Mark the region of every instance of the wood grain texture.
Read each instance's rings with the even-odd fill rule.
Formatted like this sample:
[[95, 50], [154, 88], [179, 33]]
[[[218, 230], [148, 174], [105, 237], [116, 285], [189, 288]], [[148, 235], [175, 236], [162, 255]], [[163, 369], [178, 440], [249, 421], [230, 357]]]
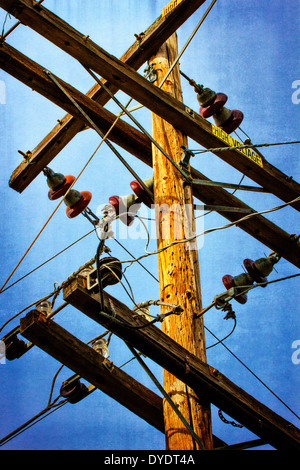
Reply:
[[194, 391], [196, 395], [208, 400], [235, 420], [279, 450], [300, 450], [300, 430], [242, 389], [217, 370], [201, 360], [167, 335], [154, 325], [150, 325], [140, 329], [135, 327], [147, 324], [147, 321], [140, 317], [135, 317], [132, 311], [124, 304], [104, 291], [104, 302], [107, 315], [101, 315], [99, 311], [99, 294], [94, 294], [86, 290], [80, 279], [76, 279], [64, 289], [63, 295], [65, 300], [93, 320], [108, 329], [161, 366]]
[[[74, 136], [81, 126], [85, 126], [82, 116], [57, 89], [43, 71], [45, 69], [7, 44], [3, 44], [0, 48], [0, 67], [7, 72], [63, 108], [71, 110], [77, 118], [72, 131]], [[237, 224], [240, 228], [283, 257], [300, 268], [300, 243], [283, 230], [263, 216], [256, 216]], [[45, 168], [55, 156], [65, 145], [70, 136], [66, 136], [67, 127], [60, 123], [53, 132], [55, 137], [55, 144], [49, 143], [48, 138], [44, 139], [30, 158], [32, 165], [22, 162], [9, 182], [20, 192]], [[121, 147], [130, 152], [147, 165], [152, 166], [152, 151], [150, 138], [129, 124], [120, 119], [115, 128], [115, 132], [110, 133], [110, 140], [118, 143]], [[199, 199], [205, 204], [213, 204], [244, 208], [256, 212], [254, 210], [237, 198], [222, 188], [193, 185], [193, 195]], [[116, 117], [101, 106], [69, 85], [59, 80], [73, 96], [77, 99], [84, 108], [93, 118], [98, 127], [104, 132], [111, 124]], [[221, 211], [221, 215], [231, 222], [238, 220], [241, 216], [237, 213]], [[191, 174], [194, 179], [210, 180], [195, 168], [191, 168]]]
[[[85, 129], [85, 124], [78, 117], [71, 114], [66, 114], [60, 121], [44, 138], [32, 151], [31, 159], [36, 163], [28, 170], [28, 165], [20, 164], [13, 172], [10, 179], [10, 187], [19, 192], [23, 192], [39, 173], [42, 166], [40, 160], [48, 165], [75, 136], [81, 131]], [[171, 34], [185, 22], [206, 0], [184, 0], [182, 5], [174, 10], [166, 17], [159, 16], [154, 22], [143, 34], [141, 44], [136, 40], [122, 56], [120, 60], [134, 68], [134, 70], [138, 70]], [[103, 106], [109, 101], [110, 97], [97, 83], [85, 94], [90, 98]], [[116, 93], [119, 88], [114, 84], [110, 83], [103, 78], [102, 80], [112, 93]]]
[[[119, 60], [65, 22], [44, 7], [35, 8], [29, 0], [0, 0], [0, 6], [50, 41], [84, 65], [92, 70], [171, 124], [196, 142], [206, 148], [228, 147], [224, 141], [214, 134], [212, 124], [195, 112], [191, 115], [184, 104], [169, 94], [150, 83], [130, 66]], [[298, 197], [300, 193], [300, 185], [264, 159], [262, 168], [237, 150], [230, 150], [220, 151], [213, 151], [216, 155], [285, 202], [289, 202]], [[291, 206], [300, 211], [300, 201]], [[183, 8], [183, 1], [178, 8]]]
[[160, 397], [133, 378], [121, 369], [117, 367], [110, 361], [104, 358], [92, 348], [78, 339], [73, 335], [53, 321], [45, 322], [41, 318], [39, 312], [32, 310], [20, 322], [20, 332], [27, 339], [66, 366], [127, 408], [163, 433], [164, 431], [162, 400]]
[[[202, 318], [195, 321], [193, 316], [201, 311], [201, 294], [198, 259], [196, 242], [185, 244], [178, 244], [158, 254], [158, 264], [160, 293], [162, 301], [182, 306], [183, 311], [180, 316], [173, 315], [166, 318], [162, 325], [162, 331], [204, 362], [206, 361], [204, 326]], [[164, 248], [175, 240], [180, 240], [190, 237], [194, 232], [193, 200], [191, 186], [185, 185], [179, 173], [168, 159], [153, 145], [154, 201], [156, 205], [157, 235], [157, 249]], [[212, 448], [212, 435], [209, 403], [200, 400], [193, 391], [166, 370], [163, 370], [164, 388], [207, 449]], [[159, 116], [152, 113], [152, 136], [174, 161], [178, 164], [181, 159], [181, 146], [186, 144], [186, 137], [179, 131]], [[164, 400], [164, 410], [166, 445], [166, 450], [192, 450], [198, 447], [176, 413], [170, 407], [168, 403]], [[160, 83], [178, 54], [175, 33], [160, 49], [151, 60], [155, 65], [158, 76], [158, 83]], [[164, 91], [182, 101], [178, 65], [169, 76], [163, 86]], [[171, 308], [162, 306], [161, 312], [165, 313]]]

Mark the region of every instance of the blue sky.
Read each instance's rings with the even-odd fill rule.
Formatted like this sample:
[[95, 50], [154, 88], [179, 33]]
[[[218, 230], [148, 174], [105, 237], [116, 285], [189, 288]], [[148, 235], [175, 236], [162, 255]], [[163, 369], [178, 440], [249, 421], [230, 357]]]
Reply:
[[[268, 2], [264, 0], [219, 0], [179, 61], [181, 70], [197, 82], [228, 95], [227, 107], [241, 110], [245, 116], [241, 127], [256, 144], [298, 140], [300, 104], [292, 97], [296, 90], [292, 85], [300, 79], [299, 60], [299, 2], [279, 0]], [[56, 206], [47, 197], [48, 188], [42, 173], [21, 195], [8, 187], [9, 178], [22, 159], [18, 151], [32, 150], [66, 113], [1, 70], [0, 125], [2, 166], [0, 175], [1, 213], [1, 284], [5, 281]], [[299, 280], [295, 278], [252, 290], [245, 305], [232, 302], [238, 322], [235, 331], [226, 341], [226, 346], [299, 416], [300, 364], [293, 360], [293, 343], [300, 341], [299, 320]], [[99, 390], [76, 405], [68, 404], [5, 445], [1, 449], [130, 450], [164, 450], [164, 436]], [[45, 0], [44, 5], [117, 58], [135, 41], [134, 34], [144, 31], [161, 13], [166, 1], [105, 0], [85, 2]], [[0, 439], [38, 413], [47, 405], [52, 379], [61, 364], [35, 347], [20, 359], [0, 365]], [[225, 291], [221, 279], [224, 274], [239, 275], [244, 257], [255, 259], [270, 253], [269, 249], [236, 227], [206, 235], [198, 240], [203, 306], [210, 305], [215, 295]], [[0, 295], [0, 325], [25, 307], [51, 292], [55, 283], [61, 283], [80, 266], [95, 255], [98, 240], [93, 233], [63, 254]], [[93, 86], [93, 80], [77, 62], [27, 27], [21, 25], [12, 33], [7, 42], [84, 93]], [[89, 207], [96, 213], [112, 194], [129, 195], [132, 176], [104, 144], [76, 184], [76, 189], [92, 191], [93, 197]], [[69, 220], [62, 205], [17, 270], [8, 285], [14, 282], [93, 228], [83, 216]], [[207, 350], [208, 362], [239, 386], [299, 428], [299, 419], [223, 347], [219, 345]], [[91, 129], [77, 135], [49, 166], [56, 171], [76, 176], [99, 143], [99, 136]], [[287, 145], [262, 149], [263, 155], [273, 164], [296, 181], [300, 180], [299, 145]], [[56, 317], [58, 323], [86, 343], [104, 330], [69, 306]], [[241, 174], [212, 154], [208, 153], [193, 158], [192, 165], [214, 181], [239, 182]], [[136, 263], [126, 271], [136, 302], [159, 298], [158, 284]], [[212, 406], [213, 433], [229, 444], [255, 439], [250, 431], [225, 424], [218, 417], [218, 409]], [[299, 234], [299, 217], [295, 210], [286, 208], [265, 216], [288, 232]], [[239, 192], [235, 195], [257, 210], [267, 210], [282, 203], [273, 195]], [[233, 325], [213, 308], [205, 316], [205, 325], [220, 338], [227, 336]], [[136, 256], [143, 255], [146, 241], [143, 231], [134, 226], [122, 244]], [[131, 358], [130, 351], [113, 335], [110, 346], [110, 360], [119, 367]], [[178, 31], [179, 51], [183, 46], [207, 7], [205, 3]], [[154, 384], [134, 360], [123, 368], [128, 373], [159, 394]], [[197, 231], [226, 224], [227, 220], [214, 212], [197, 221]], [[281, 258], [269, 280], [297, 274], [296, 267]], [[143, 180], [151, 176], [150, 168], [122, 150], [122, 154]], [[186, 105], [198, 112], [199, 108], [193, 89], [182, 79], [183, 98]], [[132, 302], [120, 284], [106, 290], [131, 308]], [[151, 133], [151, 114], [142, 108], [134, 115]], [[113, 256], [126, 261], [129, 255], [112, 239], [109, 243]], [[60, 384], [73, 373], [65, 368], [58, 375], [54, 396], [58, 396]], [[144, 265], [157, 276], [157, 258], [153, 256], [144, 259]], [[147, 363], [158, 379], [162, 379], [161, 369], [147, 358]], [[19, 323], [16, 319], [3, 330], [4, 335]], [[214, 345], [215, 339], [206, 331], [207, 346]], [[129, 98], [118, 92], [118, 97], [124, 105]], [[120, 111], [113, 102], [106, 106], [114, 112]], [[6, 31], [16, 20], [8, 18], [5, 27]], [[149, 248], [155, 250], [157, 241], [152, 237]], [[4, 22], [6, 12], [0, 10], [0, 25]], [[189, 148], [198, 149], [199, 145], [189, 140]], [[61, 294], [56, 301], [56, 307], [63, 302]], [[243, 184], [253, 184], [246, 177]]]

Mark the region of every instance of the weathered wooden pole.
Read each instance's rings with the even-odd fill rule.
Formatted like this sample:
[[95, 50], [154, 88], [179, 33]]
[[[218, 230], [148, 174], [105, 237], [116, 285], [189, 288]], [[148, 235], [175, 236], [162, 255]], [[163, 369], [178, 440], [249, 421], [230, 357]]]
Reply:
[[[198, 256], [196, 241], [176, 244], [158, 254], [159, 277], [161, 301], [180, 305], [183, 309], [181, 316], [173, 315], [166, 317], [162, 324], [163, 331], [189, 351], [206, 363], [206, 353], [204, 329], [202, 318], [194, 319], [194, 314], [201, 312], [201, 298]], [[153, 161], [154, 197], [156, 210], [157, 232], [157, 248], [161, 249], [174, 241], [185, 239], [194, 233], [194, 221], [192, 191], [190, 186], [185, 183], [180, 173], [168, 159], [153, 145]], [[164, 388], [201, 441], [206, 449], [212, 448], [212, 436], [211, 427], [210, 404], [204, 401], [183, 383], [164, 369], [163, 376]], [[191, 434], [168, 403], [164, 400], [164, 412], [166, 443], [166, 450], [198, 450], [199, 446], [193, 439]], [[152, 112], [152, 135], [155, 140], [178, 165], [182, 156], [181, 146], [186, 145], [186, 137], [179, 131]], [[157, 72], [158, 78], [155, 84], [159, 85], [177, 56], [177, 36], [174, 34], [149, 61]], [[182, 101], [179, 69], [177, 64], [161, 88]], [[168, 312], [170, 308], [163, 306], [162, 313]], [[188, 374], [188, 362], [186, 366]]]

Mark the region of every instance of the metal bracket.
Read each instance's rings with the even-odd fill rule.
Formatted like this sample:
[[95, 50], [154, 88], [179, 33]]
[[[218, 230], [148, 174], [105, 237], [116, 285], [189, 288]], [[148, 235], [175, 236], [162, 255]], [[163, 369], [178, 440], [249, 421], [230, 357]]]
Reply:
[[92, 225], [97, 226], [100, 220], [90, 209], [88, 206], [82, 213], [82, 215], [88, 219], [92, 224]]
[[93, 293], [97, 293], [99, 291], [99, 287], [97, 275], [97, 270], [95, 267], [94, 269], [90, 271], [87, 275], [87, 280], [86, 278], [87, 284], [87, 290], [89, 291], [93, 291]]
[[242, 185], [229, 183], [221, 182], [208, 181], [208, 180], [193, 179], [192, 181], [192, 185], [196, 185], [209, 186], [216, 187], [229, 188], [239, 190], [258, 192], [269, 193], [271, 192], [261, 187], [257, 187]]
[[199, 205], [195, 204], [194, 207], [195, 210], [205, 210], [221, 212], [233, 212], [249, 214], [254, 212], [253, 209], [247, 208], [242, 208], [229, 206], [209, 205]]
[[220, 375], [219, 371], [211, 366], [209, 366], [209, 372], [211, 376], [218, 380], [220, 380], [219, 375]]
[[180, 148], [183, 150], [183, 154], [179, 164], [189, 175], [190, 173], [189, 168], [190, 158], [193, 157], [194, 157], [194, 153], [182, 145]]
[[145, 75], [144, 75], [146, 79], [147, 79], [152, 83], [154, 83], [158, 78], [157, 72], [156, 71], [153, 66], [156, 63], [151, 63], [153, 64], [148, 64], [148, 65], [144, 70]]

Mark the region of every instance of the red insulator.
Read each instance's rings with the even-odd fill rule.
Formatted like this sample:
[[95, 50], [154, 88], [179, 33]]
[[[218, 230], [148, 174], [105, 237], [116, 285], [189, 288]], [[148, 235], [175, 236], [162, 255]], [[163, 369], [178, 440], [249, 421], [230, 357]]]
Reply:
[[64, 182], [58, 187], [55, 189], [50, 189], [48, 193], [48, 198], [51, 200], [55, 200], [65, 195], [65, 194], [75, 180], [75, 177], [71, 175], [66, 175], [65, 178]]
[[122, 200], [123, 199], [118, 196], [111, 196], [109, 199], [109, 203], [115, 210], [116, 214], [124, 224], [128, 226], [132, 224], [134, 220], [134, 217], [129, 214], [128, 215], [128, 210]]
[[236, 130], [239, 126], [243, 120], [244, 116], [242, 112], [238, 110], [232, 110], [231, 115], [227, 121], [226, 121], [217, 127], [219, 127], [228, 134], [229, 134]]
[[66, 215], [70, 218], [74, 218], [84, 211], [90, 202], [92, 198], [92, 194], [90, 192], [86, 191], [81, 191], [83, 192], [80, 192], [81, 197], [79, 201], [74, 205], [71, 207], [67, 207], [66, 211]]
[[141, 185], [138, 181], [132, 181], [130, 184], [131, 188], [140, 201], [146, 205], [147, 207], [151, 208], [152, 202], [153, 202], [151, 197], [150, 196]]
[[78, 402], [86, 396], [87, 396], [88, 391], [86, 386], [78, 379], [73, 382], [69, 383], [67, 382], [62, 384], [60, 391], [60, 395], [64, 398], [68, 399], [69, 403], [74, 404]]
[[215, 97], [212, 102], [210, 102], [207, 106], [203, 107], [203, 105], [200, 109], [200, 115], [204, 118], [206, 119], [212, 116], [222, 109], [226, 102], [227, 102], [228, 96], [223, 93], [217, 93]]
[[[257, 269], [253, 260], [249, 259], [244, 259], [243, 264], [247, 271], [256, 283], [262, 284], [263, 283], [267, 282], [267, 278], [262, 276], [258, 269]], [[265, 285], [260, 286], [262, 287], [266, 287], [266, 283]]]
[[[227, 274], [222, 277], [222, 281], [226, 289], [228, 290], [233, 287], [237, 287], [235, 284], [234, 277], [230, 275]], [[245, 294], [239, 294], [235, 297], [235, 300], [242, 304], [245, 304], [247, 301], [247, 295]]]

